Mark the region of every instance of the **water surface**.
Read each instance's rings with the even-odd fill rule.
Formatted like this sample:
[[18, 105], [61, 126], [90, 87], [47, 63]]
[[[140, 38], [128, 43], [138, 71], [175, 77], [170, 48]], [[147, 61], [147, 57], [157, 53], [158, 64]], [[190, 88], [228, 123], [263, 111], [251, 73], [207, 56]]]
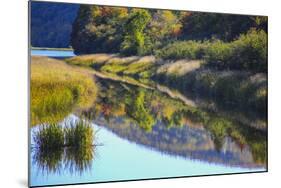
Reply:
[[56, 57], [71, 57], [75, 56], [75, 55], [72, 50], [31, 50], [31, 55], [34, 56], [41, 56]]

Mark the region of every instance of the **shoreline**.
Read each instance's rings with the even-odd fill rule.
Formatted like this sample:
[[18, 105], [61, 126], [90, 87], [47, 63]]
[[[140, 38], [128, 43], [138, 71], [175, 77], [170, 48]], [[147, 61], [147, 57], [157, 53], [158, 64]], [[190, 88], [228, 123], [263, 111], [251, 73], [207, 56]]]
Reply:
[[73, 51], [73, 49], [71, 48], [56, 48], [42, 47], [30, 47], [31, 50], [43, 50], [58, 51]]

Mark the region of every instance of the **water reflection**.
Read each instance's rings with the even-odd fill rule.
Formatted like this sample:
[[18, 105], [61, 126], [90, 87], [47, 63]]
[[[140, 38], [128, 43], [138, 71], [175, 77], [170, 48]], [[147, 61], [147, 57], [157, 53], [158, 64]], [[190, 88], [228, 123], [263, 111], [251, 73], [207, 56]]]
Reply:
[[118, 82], [100, 79], [101, 91], [96, 103], [92, 108], [82, 113], [82, 116], [91, 120], [95, 123], [103, 126], [111, 130], [118, 135], [131, 141], [148, 146], [163, 152], [216, 163], [223, 163], [226, 165], [232, 165], [250, 167], [261, 166], [265, 167], [267, 158], [266, 147], [267, 136], [266, 131], [244, 124], [234, 118], [228, 118], [231, 114], [227, 116], [206, 111], [194, 106], [189, 106], [183, 101], [172, 98], [165, 94], [156, 90], [146, 89], [123, 84]]
[[[157, 177], [164, 171], [158, 166], [164, 166], [156, 161], [164, 160], [172, 164], [163, 176], [168, 177], [180, 175], [195, 175], [213, 173], [222, 173], [245, 172], [257, 169], [262, 170], [266, 169], [267, 153], [267, 131], [263, 130], [242, 122], [229, 112], [214, 113], [194, 105], [189, 105], [189, 100], [181, 100], [181, 96], [174, 98], [162, 91], [135, 86], [116, 81], [98, 78], [97, 80], [100, 86], [97, 98], [91, 108], [72, 111], [75, 116], [81, 119], [86, 119], [96, 125], [101, 126], [104, 130], [100, 140], [109, 141], [99, 149], [100, 159], [96, 158], [96, 147], [65, 147], [48, 152], [36, 148], [32, 150], [32, 165], [39, 173], [53, 178], [52, 182], [60, 182], [57, 178], [63, 177], [68, 178], [68, 182], [79, 182], [78, 179], [71, 179], [72, 175], [80, 178], [81, 182], [89, 181], [93, 182], [125, 179], [135, 179]], [[145, 158], [139, 146], [145, 147], [146, 155], [154, 155], [155, 151], [162, 154], [156, 156], [157, 160], [140, 161]], [[187, 170], [184, 165], [199, 165], [201, 169]], [[149, 175], [148, 169], [143, 165], [147, 162], [153, 167], [153, 174]], [[114, 166], [120, 167], [118, 175], [110, 174]], [[132, 163], [136, 166], [133, 172], [127, 170], [127, 166]], [[74, 116], [66, 116], [65, 122], [71, 120]], [[183, 158], [185, 162], [172, 159], [179, 157]], [[40, 125], [31, 128], [35, 131]], [[139, 160], [139, 165], [135, 164], [135, 160]], [[40, 179], [40, 183], [49, 181]], [[133, 142], [137, 145], [135, 149]], [[93, 173], [95, 168], [99, 169]], [[34, 183], [38, 179], [34, 178]]]
[[73, 118], [67, 118], [63, 122], [56, 124], [45, 124], [39, 125], [35, 128], [33, 130], [32, 134], [33, 138], [32, 143], [32, 153], [34, 165], [37, 166], [38, 170], [43, 174], [47, 175], [51, 173], [56, 174], [60, 174], [61, 171], [67, 171], [71, 174], [77, 174], [81, 175], [88, 170], [91, 169], [93, 158], [94, 160], [95, 149], [97, 145], [96, 140], [95, 132], [91, 124], [87, 121], [81, 119]]
[[33, 149], [32, 153], [34, 165], [37, 166], [37, 170], [42, 174], [44, 175], [53, 174], [61, 174], [62, 171], [67, 171], [71, 174], [78, 175], [82, 175], [87, 172], [92, 168], [92, 163], [94, 158], [95, 152], [95, 148], [91, 146], [87, 147], [83, 147], [79, 148], [70, 147], [51, 150], [43, 150], [39, 148]]

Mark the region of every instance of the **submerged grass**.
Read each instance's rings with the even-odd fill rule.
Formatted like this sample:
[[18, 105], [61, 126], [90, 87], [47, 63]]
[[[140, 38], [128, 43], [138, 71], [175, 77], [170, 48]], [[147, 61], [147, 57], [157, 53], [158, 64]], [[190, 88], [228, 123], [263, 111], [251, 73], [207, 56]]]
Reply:
[[31, 68], [31, 124], [34, 125], [42, 123], [55, 123], [59, 121], [69, 113], [76, 107], [81, 108], [86, 108], [90, 107], [93, 103], [96, 97], [97, 93], [97, 86], [94, 81], [92, 76], [88, 73], [82, 69], [72, 67], [68, 65], [61, 61], [49, 58], [43, 57], [32, 57]]

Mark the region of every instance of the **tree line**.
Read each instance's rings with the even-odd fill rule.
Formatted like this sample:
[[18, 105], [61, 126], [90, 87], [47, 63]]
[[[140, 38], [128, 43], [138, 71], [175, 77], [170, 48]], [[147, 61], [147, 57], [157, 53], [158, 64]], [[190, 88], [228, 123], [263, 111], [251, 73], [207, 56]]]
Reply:
[[81, 5], [73, 25], [71, 37], [71, 44], [76, 54], [101, 53], [120, 53], [124, 55], [139, 55], [156, 54], [157, 50], [161, 49], [169, 44], [179, 41], [194, 40], [202, 42], [216, 39], [225, 42], [230, 42], [235, 40], [242, 34], [246, 34], [250, 30], [263, 31], [267, 34], [267, 17], [210, 13], [192, 12], [186, 11], [164, 10], [114, 7], [89, 5]]

